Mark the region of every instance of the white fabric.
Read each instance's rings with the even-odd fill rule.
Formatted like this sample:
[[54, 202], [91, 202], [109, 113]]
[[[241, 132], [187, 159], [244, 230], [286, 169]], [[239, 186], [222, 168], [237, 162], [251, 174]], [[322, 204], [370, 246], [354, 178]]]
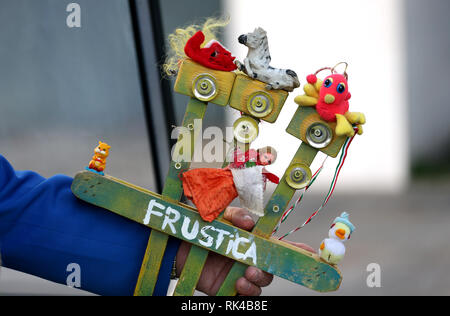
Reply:
[[233, 180], [237, 191], [239, 195], [240, 201], [241, 206], [249, 210], [250, 212], [259, 216], [264, 216], [264, 183], [262, 171], [264, 166], [256, 166], [240, 169], [230, 169], [233, 175]]
[[337, 257], [344, 256], [345, 254], [345, 247], [343, 243], [342, 242], [335, 239], [328, 238], [324, 240], [325, 248], [326, 249], [332, 254]]

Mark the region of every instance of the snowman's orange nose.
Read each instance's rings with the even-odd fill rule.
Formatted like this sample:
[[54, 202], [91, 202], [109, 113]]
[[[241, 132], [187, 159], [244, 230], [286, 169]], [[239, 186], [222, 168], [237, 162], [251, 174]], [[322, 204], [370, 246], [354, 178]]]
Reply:
[[344, 229], [337, 229], [335, 233], [337, 237], [338, 237], [343, 240], [344, 238], [345, 240], [345, 235], [346, 233]]
[[330, 104], [334, 102], [335, 101], [335, 97], [334, 96], [330, 94], [326, 94], [324, 99], [325, 103]]

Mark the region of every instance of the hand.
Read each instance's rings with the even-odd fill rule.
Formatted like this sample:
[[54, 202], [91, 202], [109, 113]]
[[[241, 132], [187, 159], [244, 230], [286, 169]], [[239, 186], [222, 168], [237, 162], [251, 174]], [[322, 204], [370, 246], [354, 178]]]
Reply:
[[[197, 290], [209, 295], [215, 295], [228, 274], [232, 266], [235, 261], [231, 259], [210, 251], [197, 285]], [[273, 275], [263, 271], [255, 267], [250, 266], [247, 269], [244, 276], [238, 279], [236, 283], [236, 289], [239, 295], [254, 296], [260, 295], [262, 291], [262, 287], [268, 286], [273, 280]], [[253, 220], [247, 211], [241, 208], [233, 207], [229, 207], [225, 210], [224, 219], [229, 221], [235, 226], [245, 230], [250, 231], [255, 224]], [[177, 254], [176, 261], [177, 275], [181, 273], [183, 267], [190, 249], [190, 244], [186, 242], [182, 242]], [[304, 244], [291, 242], [288, 243], [311, 252], [316, 252], [312, 248]]]

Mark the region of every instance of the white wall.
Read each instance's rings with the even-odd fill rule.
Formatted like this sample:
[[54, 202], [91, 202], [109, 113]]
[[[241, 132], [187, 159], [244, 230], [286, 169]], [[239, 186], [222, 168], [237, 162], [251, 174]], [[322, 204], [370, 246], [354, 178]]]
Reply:
[[[260, 136], [253, 146], [272, 145], [278, 149], [280, 158], [270, 170], [281, 176], [299, 145], [300, 141], [286, 133], [285, 130], [297, 107], [292, 98], [303, 93], [302, 88], [307, 75], [324, 66], [332, 66], [341, 61], [349, 62], [349, 88], [352, 94], [350, 105], [351, 110], [365, 112], [367, 119], [364, 135], [355, 139], [352, 143], [347, 161], [338, 184], [338, 191], [373, 191], [398, 192], [405, 188], [409, 179], [409, 171], [406, 105], [407, 103], [404, 83], [404, 60], [405, 56], [401, 0], [350, 0], [344, 1], [324, 0], [320, 1], [288, 0], [271, 1], [267, 0], [224, 0], [224, 12], [230, 14], [232, 20], [227, 29], [227, 45], [238, 59], [242, 60], [246, 56], [247, 48], [237, 42], [237, 37], [241, 34], [249, 32], [259, 25], [268, 32], [270, 50], [272, 58], [272, 66], [292, 69], [296, 71], [302, 83], [302, 87], [291, 93], [276, 124], [262, 123], [260, 127]], [[328, 159], [320, 180], [316, 186], [321, 190], [328, 187], [338, 159]], [[323, 155], [319, 155], [312, 167], [313, 173], [323, 159]], [[239, 116], [233, 115], [231, 121]]]

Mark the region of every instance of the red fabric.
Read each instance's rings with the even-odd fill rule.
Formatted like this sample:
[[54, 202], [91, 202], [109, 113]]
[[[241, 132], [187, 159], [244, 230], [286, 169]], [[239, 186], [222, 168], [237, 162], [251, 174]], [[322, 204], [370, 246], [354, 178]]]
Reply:
[[234, 162], [230, 164], [230, 167], [236, 169], [246, 167], [244, 166], [246, 162], [253, 161], [258, 164], [257, 161], [258, 153], [255, 149], [250, 149], [246, 152], [244, 154], [237, 148], [234, 153]]
[[273, 183], [278, 184], [279, 184], [279, 176], [278, 178], [275, 174], [265, 171], [264, 170], [263, 174], [267, 179], [268, 180]]
[[217, 70], [226, 71], [232, 71], [238, 68], [233, 61], [235, 57], [221, 45], [217, 42], [212, 43], [211, 46], [202, 48], [200, 46], [205, 41], [205, 37], [202, 31], [198, 31], [188, 40], [185, 46], [184, 50], [187, 56], [193, 60], [206, 67]]
[[[346, 78], [341, 74], [332, 74], [324, 79], [321, 87], [319, 93], [319, 99], [317, 104], [316, 109], [321, 118], [329, 122], [336, 122], [336, 114], [344, 115], [349, 109], [349, 104], [348, 100], [350, 99], [351, 95], [348, 90], [348, 84]], [[330, 104], [327, 104], [324, 99], [327, 94], [332, 94], [335, 98], [334, 102]], [[345, 90], [342, 94], [337, 92], [337, 87], [339, 83], [345, 83]], [[331, 78], [333, 82], [330, 87], [325, 87], [325, 82], [327, 78]]]
[[310, 84], [315, 84], [317, 81], [317, 76], [313, 74], [311, 74], [307, 76], [307, 82]]
[[182, 175], [183, 188], [185, 196], [191, 200], [197, 208], [202, 218], [206, 221], [211, 222], [238, 196], [233, 180], [232, 172], [228, 169], [204, 168], [199, 168], [184, 172]]

